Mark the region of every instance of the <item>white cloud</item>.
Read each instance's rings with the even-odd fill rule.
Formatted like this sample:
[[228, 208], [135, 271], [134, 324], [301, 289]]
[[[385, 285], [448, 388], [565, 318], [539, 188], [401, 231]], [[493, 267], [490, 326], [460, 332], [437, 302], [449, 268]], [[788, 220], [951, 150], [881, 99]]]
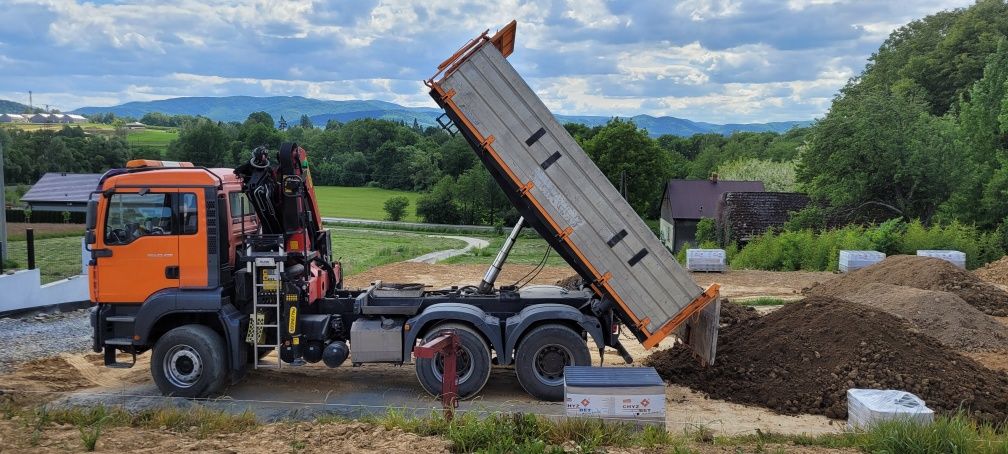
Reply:
[[678, 12], [688, 16], [692, 21], [700, 21], [731, 16], [739, 12], [740, 3], [735, 0], [681, 0], [674, 9]]

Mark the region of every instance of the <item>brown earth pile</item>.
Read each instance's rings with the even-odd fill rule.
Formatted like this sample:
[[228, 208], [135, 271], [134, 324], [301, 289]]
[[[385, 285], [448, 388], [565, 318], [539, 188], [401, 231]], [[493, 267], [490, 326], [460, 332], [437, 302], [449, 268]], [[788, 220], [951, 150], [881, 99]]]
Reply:
[[975, 274], [983, 280], [989, 282], [1002, 285], [1008, 285], [1008, 255], [998, 260], [990, 263], [981, 268], [976, 270]]
[[570, 290], [576, 290], [581, 288], [582, 282], [582, 278], [578, 275], [572, 275], [556, 281], [555, 285]]
[[720, 327], [723, 328], [753, 321], [759, 318], [759, 313], [752, 307], [732, 303], [727, 300], [723, 300], [720, 309]]
[[964, 301], [953, 293], [919, 289], [911, 287], [887, 284], [873, 283], [856, 290], [831, 296], [870, 306], [901, 318], [908, 321], [914, 330], [934, 338], [943, 344], [958, 350], [975, 351], [986, 351], [1008, 349], [1008, 328]]
[[1008, 292], [988, 283], [982, 281], [975, 275], [959, 268], [946, 261], [934, 258], [901, 255], [889, 257], [877, 264], [851, 272], [812, 287], [806, 294], [828, 297], [856, 292], [871, 283], [880, 283], [906, 286], [926, 290], [949, 292], [954, 294], [986, 314], [998, 316], [1008, 316]]
[[645, 364], [656, 368], [665, 379], [704, 392], [715, 398], [767, 407], [785, 414], [813, 413], [844, 419], [847, 414], [846, 389], [853, 388], [900, 389], [912, 392], [924, 399], [930, 407], [941, 413], [954, 413], [961, 408], [978, 420], [1000, 424], [1008, 419], [1008, 375], [988, 370], [973, 360], [956, 353], [931, 338], [912, 331], [906, 321], [870, 307], [846, 301], [820, 297], [809, 297], [754, 320], [724, 328], [721, 333], [716, 364], [708, 369], [699, 366], [688, 349], [679, 346], [658, 352], [645, 359]]

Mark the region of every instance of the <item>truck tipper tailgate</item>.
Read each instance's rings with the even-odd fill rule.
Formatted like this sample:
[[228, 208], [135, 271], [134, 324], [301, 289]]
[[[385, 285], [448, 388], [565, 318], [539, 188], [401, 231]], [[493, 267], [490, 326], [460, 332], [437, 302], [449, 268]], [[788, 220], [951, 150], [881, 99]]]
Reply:
[[513, 46], [514, 27], [514, 22], [490, 39], [483, 34], [439, 67], [445, 76], [428, 80], [431, 94], [467, 139], [516, 207], [600, 296], [613, 302], [623, 321], [646, 347], [652, 347], [716, 297], [716, 286], [705, 292], [697, 285], [547, 108], [506, 59]]

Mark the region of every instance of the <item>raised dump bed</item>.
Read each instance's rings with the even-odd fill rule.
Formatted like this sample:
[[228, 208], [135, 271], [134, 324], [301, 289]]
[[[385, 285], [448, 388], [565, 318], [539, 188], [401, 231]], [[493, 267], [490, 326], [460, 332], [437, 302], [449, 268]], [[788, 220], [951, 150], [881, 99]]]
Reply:
[[470, 42], [438, 67], [438, 73], [427, 82], [431, 95], [466, 139], [521, 214], [582, 277], [599, 296], [613, 303], [621, 320], [647, 348], [652, 347], [717, 297], [717, 285], [705, 291], [698, 286], [552, 114], [506, 59], [514, 48], [515, 26], [513, 22], [492, 37], [484, 34]]

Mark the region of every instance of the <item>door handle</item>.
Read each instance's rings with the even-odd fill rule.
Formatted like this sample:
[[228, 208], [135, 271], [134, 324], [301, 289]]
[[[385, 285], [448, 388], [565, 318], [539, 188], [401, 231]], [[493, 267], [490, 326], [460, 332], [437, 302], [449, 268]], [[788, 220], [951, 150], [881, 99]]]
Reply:
[[165, 269], [165, 277], [168, 279], [179, 279], [179, 266], [167, 266]]

